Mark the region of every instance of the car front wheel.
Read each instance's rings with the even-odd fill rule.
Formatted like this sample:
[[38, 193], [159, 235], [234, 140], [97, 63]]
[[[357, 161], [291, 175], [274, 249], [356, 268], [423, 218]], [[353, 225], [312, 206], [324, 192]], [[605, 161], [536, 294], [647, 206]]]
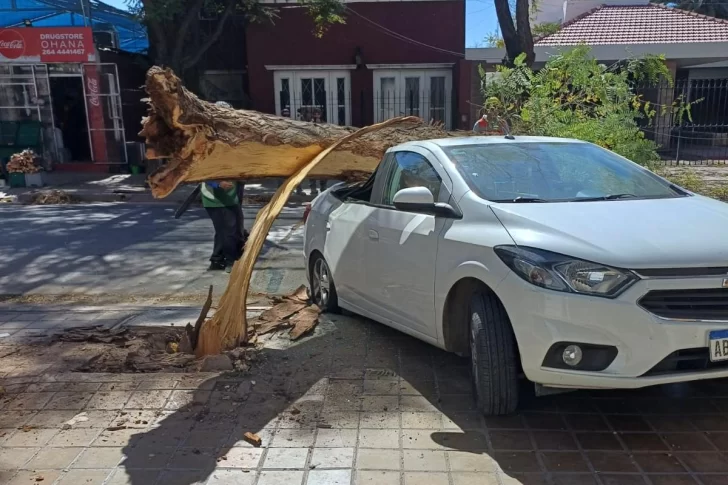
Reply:
[[330, 269], [324, 258], [320, 255], [315, 258], [312, 266], [311, 277], [311, 294], [312, 300], [323, 312], [336, 313], [339, 311], [337, 292], [332, 278]]
[[518, 372], [516, 343], [510, 321], [501, 303], [492, 293], [485, 291], [477, 291], [472, 297], [469, 305], [471, 369], [474, 390], [478, 409], [486, 415], [502, 415], [515, 412], [518, 402]]

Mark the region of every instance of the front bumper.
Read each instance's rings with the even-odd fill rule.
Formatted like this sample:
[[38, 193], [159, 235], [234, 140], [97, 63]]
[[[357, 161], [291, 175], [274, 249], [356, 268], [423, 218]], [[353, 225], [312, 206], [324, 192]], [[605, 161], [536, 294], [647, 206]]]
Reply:
[[[496, 293], [503, 303], [512, 323], [518, 344], [524, 373], [529, 380], [550, 387], [577, 388], [637, 388], [660, 384], [724, 377], [728, 377], [728, 362], [713, 365], [707, 370], [678, 371], [655, 374], [649, 372], [676, 350], [708, 348], [708, 332], [728, 329], [728, 321], [695, 321], [673, 320], [658, 317], [641, 308], [636, 302], [650, 290], [722, 288], [723, 279], [719, 277], [672, 279], [641, 279], [616, 299], [593, 297], [552, 291], [532, 286], [511, 272], [496, 289]], [[547, 350], [556, 342], [576, 342], [588, 344], [615, 346], [618, 350], [617, 356], [606, 369], [596, 372], [549, 368], [542, 365]]]

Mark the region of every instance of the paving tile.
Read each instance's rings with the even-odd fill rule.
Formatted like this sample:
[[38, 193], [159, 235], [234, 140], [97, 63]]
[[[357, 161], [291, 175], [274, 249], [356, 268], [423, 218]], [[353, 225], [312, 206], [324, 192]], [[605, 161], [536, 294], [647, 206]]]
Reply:
[[124, 409], [159, 409], [164, 408], [167, 401], [172, 392], [171, 390], [155, 390], [151, 391], [134, 391], [126, 404], [125, 404]]
[[[117, 468], [109, 480], [104, 485], [124, 485], [155, 484], [160, 473], [160, 470], [127, 470], [124, 468]], [[242, 483], [239, 485], [248, 485], [243, 483]]]
[[112, 470], [110, 469], [72, 469], [62, 475], [61, 479], [55, 485], [101, 485], [107, 477], [111, 474]]
[[395, 395], [391, 396], [363, 396], [361, 399], [361, 407], [362, 411], [377, 412], [388, 412], [397, 411], [399, 408], [399, 397]]
[[179, 378], [173, 377], [154, 377], [152, 378], [143, 380], [138, 386], [137, 390], [141, 391], [148, 390], [173, 390], [176, 386], [179, 381]]
[[665, 433], [661, 436], [667, 443], [670, 448], [675, 451], [714, 451], [712, 444], [706, 439], [704, 433]]
[[[541, 470], [535, 453], [529, 452], [494, 452], [492, 458], [506, 473], [517, 472], [540, 472]], [[451, 457], [450, 462], [452, 467], [453, 460]]]
[[40, 392], [36, 393], [23, 393], [17, 396], [7, 404], [7, 410], [40, 410], [50, 401], [54, 394], [53, 392]]
[[[128, 470], [145, 469], [163, 469], [168, 466], [176, 450], [174, 447], [136, 447], [129, 450], [124, 450], [126, 455], [121, 462], [121, 466]], [[208, 463], [213, 462], [209, 458]], [[91, 448], [94, 449], [105, 449], [103, 448]], [[185, 465], [181, 468], [187, 468]], [[190, 466], [192, 469], [194, 466]]]
[[308, 447], [314, 445], [315, 434], [315, 430], [305, 429], [282, 429], [277, 431], [270, 446], [274, 448], [286, 447], [287, 448], [295, 448]]
[[495, 472], [498, 465], [489, 455], [482, 453], [474, 453], [463, 451], [446, 451], [450, 465], [450, 469], [453, 471], [474, 472]]
[[434, 441], [433, 436], [438, 432], [429, 430], [414, 430], [406, 429], [402, 431], [402, 447], [405, 449], [440, 449], [444, 447], [441, 444]]
[[[635, 474], [633, 475], [627, 475], [623, 474], [615, 475], [604, 474], [599, 476], [604, 485], [644, 485], [645, 481], [642, 475]], [[593, 483], [597, 483], [595, 480]]]
[[600, 452], [596, 451], [587, 453], [587, 456], [595, 471], [600, 473], [613, 472], [623, 472], [627, 473], [639, 471], [633, 463], [630, 455], [626, 453], [614, 452]]
[[401, 412], [402, 428], [405, 429], [440, 429], [443, 425], [441, 415], [440, 413], [412, 412]]
[[118, 465], [124, 456], [122, 449], [118, 448], [107, 448], [95, 447], [95, 448], [86, 448], [71, 465], [72, 468], [112, 468]]
[[44, 409], [49, 410], [82, 410], [90, 400], [93, 395], [92, 393], [78, 392], [57, 392], [47, 404]]
[[84, 448], [72, 448], [68, 447], [60, 448], [49, 448], [43, 449], [26, 464], [23, 468], [28, 469], [64, 469], [68, 467]]
[[0, 413], [0, 428], [16, 428], [28, 423], [32, 418], [38, 414], [38, 411], [32, 411], [28, 410], [24, 411], [16, 411], [2, 410]]
[[481, 430], [483, 429], [482, 418], [482, 414], [478, 412], [448, 412], [447, 415], [442, 414], [443, 428], [447, 429], [464, 430], [476, 429]]
[[61, 428], [65, 422], [71, 419], [79, 413], [79, 411], [67, 410], [45, 410], [37, 413], [26, 423], [30, 426], [38, 428]]
[[362, 412], [360, 419], [360, 428], [367, 429], [398, 429], [400, 421], [398, 412]]
[[122, 447], [127, 445], [134, 436], [142, 433], [137, 429], [119, 429], [121, 430], [111, 431], [106, 430], [101, 432], [97, 438], [93, 441], [92, 446], [95, 447]]
[[443, 472], [447, 471], [446, 460], [446, 456], [444, 451], [418, 450], [404, 450], [403, 454], [404, 458], [404, 471], [438, 471]]
[[219, 465], [228, 468], [238, 468], [253, 469], [257, 468], [263, 453], [263, 449], [235, 448], [230, 448], [225, 454], [226, 459], [222, 461], [219, 461]]
[[[550, 476], [554, 485], [599, 485], [594, 476], [587, 474], [554, 474]], [[522, 479], [524, 484], [535, 485], [546, 485], [550, 483], [540, 474], [516, 475], [517, 478]], [[615, 483], [610, 482], [610, 485], [621, 485], [618, 478], [623, 476], [625, 481], [624, 485], [636, 485], [631, 481], [636, 475], [604, 475], [603, 482], [605, 482], [616, 477], [618, 481]], [[638, 485], [644, 485], [644, 480], [638, 475], [636, 476], [640, 481]], [[504, 485], [515, 485], [511, 483], [504, 481]]]
[[559, 451], [575, 451], [579, 449], [571, 433], [566, 432], [552, 431], [536, 431], [532, 433], [538, 449], [542, 450]]
[[127, 391], [132, 391], [136, 390], [140, 383], [137, 381], [125, 381], [121, 382], [112, 382], [102, 383], [97, 391], [105, 392], [109, 392], [116, 391], [114, 392]]
[[307, 448], [270, 448], [268, 452], [263, 464], [263, 469], [292, 469], [304, 467], [309, 449]]
[[243, 470], [217, 469], [210, 475], [207, 485], [253, 485], [254, 481], [256, 477], [255, 473], [249, 472], [244, 472]]
[[437, 407], [428, 399], [422, 396], [406, 396], [404, 395], [400, 397], [400, 403], [399, 408], [401, 411], [420, 412], [438, 412]]
[[680, 463], [678, 459], [673, 455], [668, 453], [634, 453], [633, 458], [638, 465], [647, 473], [683, 473], [687, 471]]
[[320, 470], [316, 469], [309, 472], [306, 485], [350, 485], [352, 470]]
[[[44, 470], [40, 471], [21, 471], [4, 485], [36, 485], [40, 483], [46, 483], [51, 484], [55, 482], [61, 474], [61, 470]], [[38, 480], [42, 478], [42, 480]]]
[[400, 385], [398, 381], [390, 380], [364, 380], [363, 393], [366, 395], [399, 395]]
[[262, 471], [258, 480], [257, 485], [279, 485], [284, 484], [289, 485], [302, 485], [304, 473], [301, 471]]
[[317, 469], [334, 468], [351, 468], [353, 464], [354, 452], [354, 448], [349, 447], [347, 448], [314, 448], [312, 458], [310, 464]]
[[357, 452], [356, 459], [356, 469], [387, 470], [401, 470], [400, 453], [401, 452], [389, 449], [363, 449], [359, 448]]
[[[696, 485], [698, 482], [694, 478], [689, 475], [651, 475], [650, 480], [653, 485]], [[701, 481], [707, 485], [712, 485], [711, 482], [706, 482], [701, 476]], [[724, 483], [728, 483], [728, 477], [724, 476], [722, 478]]]
[[405, 472], [404, 477], [404, 485], [449, 485], [448, 475], [447, 473], [431, 472]]
[[615, 434], [609, 433], [576, 433], [576, 438], [580, 445], [585, 450], [623, 450], [622, 444], [620, 443]]
[[378, 471], [360, 470], [356, 472], [355, 485], [400, 485], [400, 473], [391, 471]]
[[676, 454], [689, 469], [696, 473], [724, 473], [728, 472], [728, 459], [723, 455], [715, 453], [679, 453], [681, 454]]
[[[454, 472], [450, 474], [452, 475], [453, 485], [500, 485], [495, 473], [484, 473], [462, 472]], [[517, 482], [519, 485], [523, 482], [519, 481]]]
[[400, 448], [400, 434], [399, 430], [383, 429], [361, 429], [359, 432], [359, 448]]
[[588, 472], [589, 470], [588, 466], [580, 453], [576, 452], [543, 452], [541, 455], [545, 466], [548, 471], [555, 472]]
[[332, 447], [336, 448], [349, 447], [354, 447], [357, 443], [358, 429], [318, 429], [315, 447]]
[[360, 413], [356, 412], [351, 412], [341, 411], [339, 412], [323, 412], [320, 417], [320, 423], [331, 427], [332, 428], [357, 428], [359, 423]]
[[0, 470], [9, 470], [22, 468], [24, 464], [32, 458], [39, 450], [38, 448], [0, 448]]
[[11, 436], [6, 439], [3, 446], [12, 447], [40, 447], [45, 445], [58, 433], [57, 429], [26, 429], [20, 429]]
[[[271, 428], [264, 428], [254, 432], [260, 437], [262, 441], [261, 448], [268, 448], [273, 440], [275, 435], [275, 429]], [[243, 439], [244, 431], [240, 431], [229, 438], [229, 446], [232, 447], [257, 448]]]
[[133, 393], [126, 391], [110, 391], [108, 392], [97, 392], [88, 403], [87, 409], [112, 410], [119, 410], [123, 408]]
[[532, 450], [533, 446], [530, 434], [526, 431], [498, 430], [489, 432], [492, 444], [494, 450]]
[[78, 446], [83, 447], [88, 446], [96, 439], [99, 434], [100, 430], [91, 428], [92, 429], [79, 429], [61, 430], [52, 438], [49, 444], [51, 446]]
[[208, 477], [208, 471], [198, 470], [170, 470], [162, 473], [159, 479], [159, 484], [180, 485], [204, 485]]
[[202, 405], [209, 401], [212, 392], [210, 391], [186, 390], [174, 390], [166, 403], [165, 408], [169, 410], [175, 410], [183, 408], [187, 406]]
[[[173, 469], [200, 470], [207, 470], [215, 467], [219, 454], [216, 449], [210, 448], [201, 449], [199, 448], [179, 448], [174, 453], [169, 461], [168, 468]], [[158, 450], [150, 448], [149, 455], [154, 456], [156, 461]], [[130, 461], [138, 449], [133, 449], [127, 461]]]

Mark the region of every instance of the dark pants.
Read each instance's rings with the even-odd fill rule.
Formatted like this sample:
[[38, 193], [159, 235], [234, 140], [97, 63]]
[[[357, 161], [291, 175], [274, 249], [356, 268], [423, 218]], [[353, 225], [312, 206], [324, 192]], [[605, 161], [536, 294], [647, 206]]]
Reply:
[[242, 207], [238, 205], [234, 206], [213, 208], [205, 208], [212, 221], [215, 231], [213, 252], [210, 258], [210, 262], [222, 264], [231, 264], [238, 259], [242, 254], [244, 242], [243, 227], [243, 216]]

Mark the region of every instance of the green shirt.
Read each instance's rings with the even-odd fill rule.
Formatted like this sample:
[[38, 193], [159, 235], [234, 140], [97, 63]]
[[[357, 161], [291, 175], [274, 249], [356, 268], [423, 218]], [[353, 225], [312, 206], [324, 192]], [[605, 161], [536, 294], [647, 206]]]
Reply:
[[214, 208], [235, 206], [240, 204], [237, 192], [237, 183], [233, 181], [233, 187], [229, 191], [219, 187], [215, 187], [207, 183], [203, 183], [201, 187], [201, 192], [203, 207], [208, 208]]

